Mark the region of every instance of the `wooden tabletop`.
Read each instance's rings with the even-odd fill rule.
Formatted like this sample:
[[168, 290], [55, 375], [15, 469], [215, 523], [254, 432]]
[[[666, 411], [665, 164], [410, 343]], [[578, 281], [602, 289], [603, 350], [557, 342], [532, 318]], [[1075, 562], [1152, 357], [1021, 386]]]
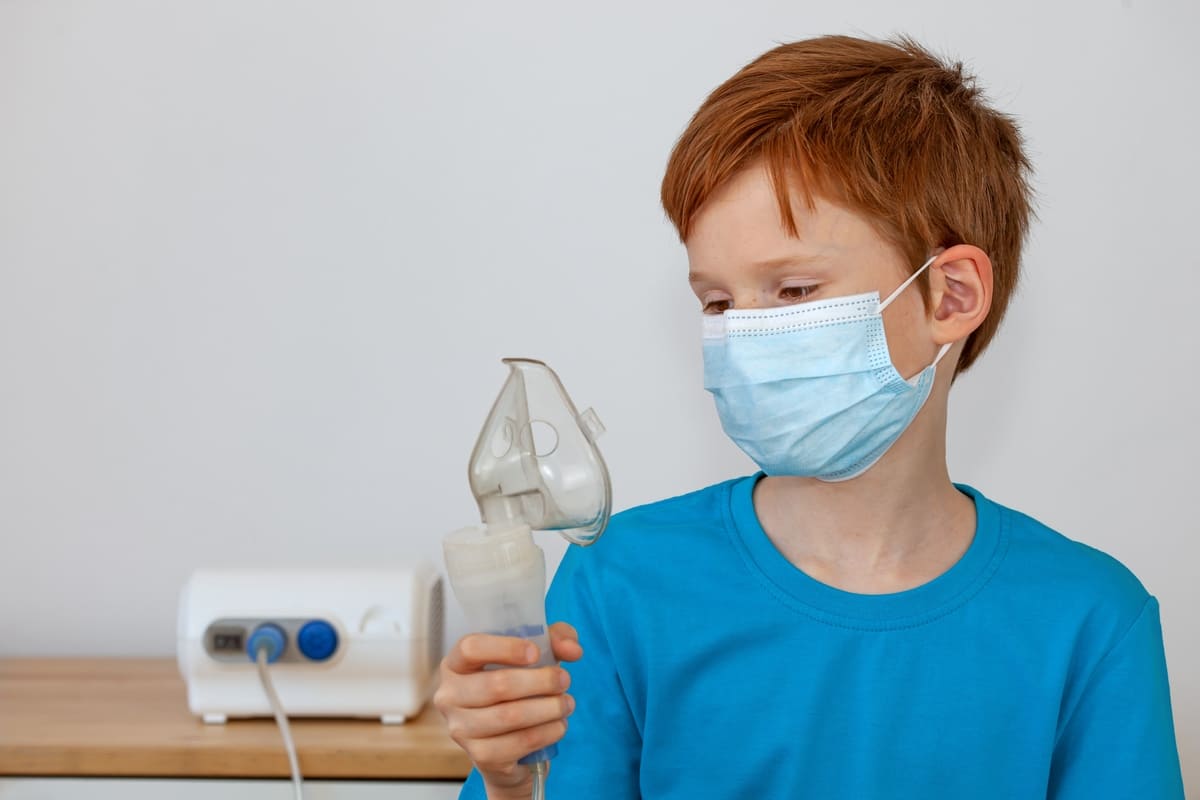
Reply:
[[[173, 660], [153, 659], [0, 659], [0, 776], [283, 777], [290, 775], [280, 734], [271, 720], [234, 720], [224, 725], [206, 725], [188, 712], [185, 687]], [[464, 753], [449, 739], [440, 715], [428, 706], [417, 718], [399, 726], [384, 726], [376, 720], [296, 720], [291, 723], [301, 770], [305, 778], [462, 779], [471, 767]]]

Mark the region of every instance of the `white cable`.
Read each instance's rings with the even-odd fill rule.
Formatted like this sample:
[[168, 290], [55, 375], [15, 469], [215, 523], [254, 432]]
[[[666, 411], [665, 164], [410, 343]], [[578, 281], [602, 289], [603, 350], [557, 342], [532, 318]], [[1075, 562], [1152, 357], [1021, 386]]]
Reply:
[[549, 766], [549, 761], [534, 762], [531, 766], [533, 774], [533, 786], [531, 800], [545, 800], [545, 784]]
[[267, 647], [263, 646], [258, 648], [255, 661], [260, 681], [266, 693], [276, 722], [280, 730], [286, 750], [291, 772], [295, 800], [303, 800], [302, 781], [296, 751], [290, 730], [290, 726], [268, 672]]

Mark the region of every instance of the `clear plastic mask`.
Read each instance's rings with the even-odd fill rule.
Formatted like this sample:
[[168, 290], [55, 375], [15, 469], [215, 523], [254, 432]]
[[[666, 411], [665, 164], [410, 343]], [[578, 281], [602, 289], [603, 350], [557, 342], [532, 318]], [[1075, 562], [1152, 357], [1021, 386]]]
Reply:
[[555, 530], [572, 543], [591, 545], [601, 534], [611, 513], [611, 487], [608, 471], [595, 442], [605, 429], [591, 408], [579, 413], [555, 372], [540, 360], [503, 359], [510, 368], [509, 376], [491, 410], [471, 456], [468, 479], [486, 525], [524, 524], [535, 530]]

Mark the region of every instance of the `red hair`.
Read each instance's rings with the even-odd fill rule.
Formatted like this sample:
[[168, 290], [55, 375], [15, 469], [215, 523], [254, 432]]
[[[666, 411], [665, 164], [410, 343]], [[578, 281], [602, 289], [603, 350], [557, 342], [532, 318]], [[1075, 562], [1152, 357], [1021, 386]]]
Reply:
[[[662, 206], [685, 242], [697, 213], [712, 193], [739, 171], [761, 160], [773, 180], [783, 223], [792, 236], [799, 235], [791, 207], [791, 190], [797, 187], [810, 208], [815, 193], [864, 216], [897, 248], [914, 270], [937, 248], [965, 243], [981, 247], [992, 260], [994, 281], [992, 307], [986, 320], [968, 339], [958, 365], [960, 371], [969, 367], [995, 334], [1017, 282], [1021, 249], [1032, 214], [1031, 166], [1022, 149], [1022, 137], [1013, 119], [991, 108], [960, 63], [943, 62], [909, 38], [876, 42], [846, 36], [828, 36], [781, 45], [758, 57], [713, 91], [698, 109], [670, 155], [661, 190]], [[924, 275], [918, 282], [928, 303], [928, 283]]]

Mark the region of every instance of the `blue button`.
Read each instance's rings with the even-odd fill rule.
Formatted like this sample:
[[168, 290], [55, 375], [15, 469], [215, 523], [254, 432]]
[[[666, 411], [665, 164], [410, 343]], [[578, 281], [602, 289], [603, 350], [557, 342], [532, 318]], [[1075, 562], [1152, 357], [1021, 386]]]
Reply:
[[272, 623], [264, 623], [254, 630], [247, 642], [247, 653], [251, 660], [256, 660], [259, 649], [266, 649], [268, 663], [273, 663], [283, 654], [287, 641], [286, 633], [279, 626]]
[[302, 654], [311, 660], [322, 661], [332, 656], [338, 647], [338, 634], [331, 624], [323, 620], [314, 620], [305, 624], [298, 633], [297, 644]]

